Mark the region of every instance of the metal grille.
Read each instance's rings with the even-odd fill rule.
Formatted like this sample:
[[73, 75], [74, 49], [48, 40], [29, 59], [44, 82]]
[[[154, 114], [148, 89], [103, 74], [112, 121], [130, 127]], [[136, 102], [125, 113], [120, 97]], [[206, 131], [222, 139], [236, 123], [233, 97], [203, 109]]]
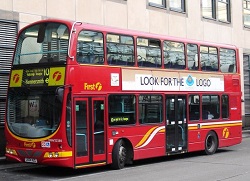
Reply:
[[0, 117], [1, 123], [0, 121], [0, 126], [3, 126], [4, 125], [4, 121], [5, 109], [5, 99], [1, 100], [3, 99], [0, 99]]
[[17, 35], [17, 23], [15, 22], [10, 22], [0, 21], [0, 84], [1, 82], [0, 91], [0, 125], [3, 125], [4, 123], [5, 104], [6, 100], [5, 100], [7, 93], [8, 81], [11, 64]]
[[250, 114], [250, 69], [249, 67], [250, 55], [244, 55], [243, 63], [244, 69], [244, 94], [245, 110], [245, 114]]

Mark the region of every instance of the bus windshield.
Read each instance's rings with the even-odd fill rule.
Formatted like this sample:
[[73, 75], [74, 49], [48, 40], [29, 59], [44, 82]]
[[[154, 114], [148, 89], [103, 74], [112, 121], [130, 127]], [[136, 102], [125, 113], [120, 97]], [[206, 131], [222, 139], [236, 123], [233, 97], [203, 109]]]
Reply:
[[59, 91], [54, 88], [50, 91], [46, 90], [30, 90], [26, 88], [22, 88], [14, 89], [12, 87], [9, 91], [7, 110], [7, 120], [8, 126], [12, 133], [16, 135], [21, 137], [32, 138], [39, 138], [51, 135], [57, 128], [60, 122], [61, 113], [62, 107], [62, 97], [63, 91]]
[[41, 23], [43, 24], [38, 24], [30, 27], [22, 31], [17, 41], [17, 45], [13, 64], [16, 65], [24, 64], [45, 63], [49, 63], [58, 62], [65, 63], [67, 55], [68, 47], [69, 33], [68, 29], [65, 24], [55, 23]]

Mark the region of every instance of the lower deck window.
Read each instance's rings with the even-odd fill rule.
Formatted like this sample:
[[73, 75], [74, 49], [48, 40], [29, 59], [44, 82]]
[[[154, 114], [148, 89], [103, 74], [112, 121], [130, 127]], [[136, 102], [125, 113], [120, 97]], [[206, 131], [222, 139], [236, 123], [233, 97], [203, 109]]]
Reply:
[[133, 95], [110, 95], [109, 98], [109, 125], [120, 125], [135, 124], [136, 120], [135, 107], [135, 96]]
[[139, 120], [141, 124], [146, 123], [158, 123], [162, 122], [163, 114], [163, 107], [162, 100], [163, 100], [161, 95], [140, 95], [139, 98]]

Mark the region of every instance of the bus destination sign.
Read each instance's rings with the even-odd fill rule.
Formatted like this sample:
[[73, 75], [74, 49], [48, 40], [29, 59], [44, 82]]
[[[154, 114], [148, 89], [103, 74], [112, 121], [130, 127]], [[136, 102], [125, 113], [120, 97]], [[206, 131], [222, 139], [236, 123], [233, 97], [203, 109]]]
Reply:
[[65, 67], [52, 67], [50, 68], [44, 68], [26, 69], [12, 70], [11, 75], [10, 83], [10, 87], [14, 87], [31, 86], [59, 86], [64, 84], [65, 76]]

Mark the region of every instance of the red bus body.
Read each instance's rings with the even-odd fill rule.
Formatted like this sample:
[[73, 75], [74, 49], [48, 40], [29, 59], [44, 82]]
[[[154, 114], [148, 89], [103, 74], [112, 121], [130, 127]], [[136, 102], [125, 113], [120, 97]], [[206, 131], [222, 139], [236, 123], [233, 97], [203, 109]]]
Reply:
[[[134, 160], [205, 150], [208, 154], [212, 154], [219, 148], [240, 144], [242, 140], [241, 93], [240, 72], [238, 50], [235, 46], [209, 43], [138, 32], [111, 28], [101, 26], [57, 20], [44, 20], [30, 25], [20, 31], [18, 39], [24, 38], [19, 36], [28, 28], [41, 23], [54, 23], [63, 24], [68, 28], [69, 40], [67, 56], [64, 64], [28, 64], [14, 63], [11, 73], [7, 107], [6, 108], [6, 125], [5, 129], [7, 143], [6, 150], [6, 158], [14, 161], [76, 168], [82, 168], [110, 164], [115, 168], [123, 168], [124, 164], [130, 163]], [[202, 71], [200, 62], [197, 70], [187, 70], [187, 53], [185, 53], [185, 69], [165, 69], [163, 64], [158, 68], [138, 66], [137, 58], [139, 54], [136, 49], [136, 40], [139, 36], [148, 39], [158, 39], [162, 48], [164, 40], [183, 43], [186, 51], [188, 44], [196, 44], [199, 50], [201, 46], [216, 48], [219, 53], [220, 48], [234, 50], [236, 62], [234, 72], [208, 71]], [[78, 35], [84, 30], [103, 33], [103, 64], [89, 64], [77, 62], [78, 40]], [[112, 65], [108, 63], [107, 34], [116, 34], [133, 37], [135, 66], [128, 66]], [[36, 124], [40, 123], [37, 118], [42, 109], [50, 115], [50, 119], [46, 119], [46, 126], [30, 126], [14, 118], [29, 116], [36, 120]], [[39, 91], [47, 87], [52, 93], [56, 92], [53, 101], [45, 90], [39, 97], [33, 94], [27, 99], [23, 95], [27, 92], [23, 82], [18, 85], [19, 81], [26, 82], [30, 90], [34, 89]], [[202, 118], [205, 107], [219, 113], [218, 118]], [[100, 132], [95, 125], [98, 120], [100, 116], [104, 124]], [[61, 112], [56, 111], [48, 113], [57, 104], [61, 105]], [[192, 85], [187, 86], [187, 76], [194, 81]], [[16, 101], [15, 96], [17, 91], [24, 91]], [[190, 120], [193, 113], [197, 115], [198, 119]], [[126, 104], [135, 109], [126, 110]], [[24, 107], [28, 105], [22, 112], [17, 106]], [[62, 89], [61, 101], [57, 100]], [[218, 101], [218, 107], [214, 107], [216, 100]], [[164, 53], [161, 52], [161, 59], [164, 59]], [[52, 122], [52, 118], [61, 120]], [[31, 134], [22, 133], [21, 129]], [[52, 104], [43, 105], [46, 101]], [[63, 82], [52, 84], [58, 80]], [[224, 100], [228, 101], [228, 105], [224, 104]], [[78, 117], [85, 121], [78, 121]], [[16, 104], [15, 109], [10, 108]]]

